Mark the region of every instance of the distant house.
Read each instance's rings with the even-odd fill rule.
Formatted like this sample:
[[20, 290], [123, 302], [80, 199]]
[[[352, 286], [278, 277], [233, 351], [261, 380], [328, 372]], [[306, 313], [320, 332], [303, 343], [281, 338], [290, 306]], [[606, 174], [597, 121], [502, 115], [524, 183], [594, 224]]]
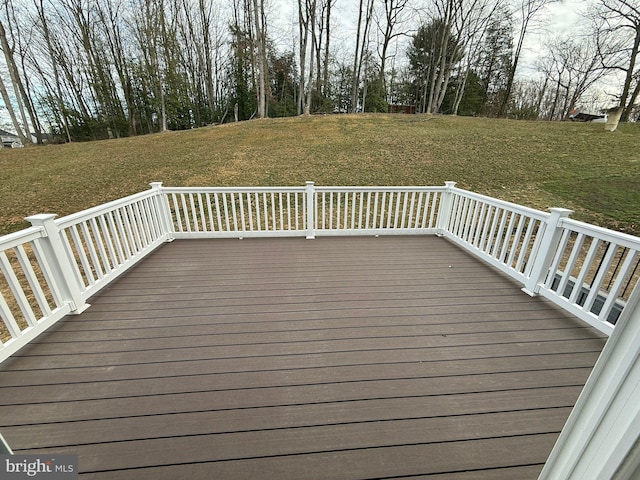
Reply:
[[390, 113], [410, 114], [414, 114], [416, 113], [416, 109], [415, 105], [390, 104]]
[[18, 146], [22, 146], [19, 138], [17, 135], [0, 129], [0, 139], [2, 143], [3, 147], [14, 148]]
[[585, 113], [574, 110], [569, 117], [572, 121], [584, 122], [605, 123], [607, 119], [607, 114], [595, 114]]

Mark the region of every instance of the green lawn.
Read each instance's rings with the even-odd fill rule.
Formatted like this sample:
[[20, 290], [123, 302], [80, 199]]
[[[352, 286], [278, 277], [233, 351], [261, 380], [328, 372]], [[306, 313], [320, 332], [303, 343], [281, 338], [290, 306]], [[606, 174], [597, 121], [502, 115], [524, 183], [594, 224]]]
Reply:
[[65, 215], [148, 188], [150, 181], [161, 181], [170, 186], [302, 185], [309, 179], [320, 185], [439, 185], [448, 180], [456, 180], [461, 187], [543, 210], [553, 206], [576, 209], [575, 218], [640, 235], [640, 124], [622, 124], [616, 133], [605, 132], [602, 124], [531, 122], [478, 118], [387, 115], [336, 115], [253, 121], [193, 130], [98, 142], [57, 145], [0, 151], [0, 235], [28, 226], [22, 217], [43, 212]]

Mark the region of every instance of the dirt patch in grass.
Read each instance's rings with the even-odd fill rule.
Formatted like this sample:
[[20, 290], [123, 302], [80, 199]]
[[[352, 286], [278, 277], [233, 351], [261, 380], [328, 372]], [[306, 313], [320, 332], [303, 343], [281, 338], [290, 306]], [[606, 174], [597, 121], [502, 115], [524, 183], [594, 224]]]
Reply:
[[148, 182], [161, 181], [170, 186], [304, 185], [305, 181], [312, 180], [321, 185], [441, 185], [447, 180], [456, 180], [461, 187], [540, 209], [556, 206], [576, 209], [574, 217], [638, 234], [638, 195], [640, 188], [640, 154], [637, 149], [640, 125], [624, 124], [613, 134], [594, 124], [537, 122], [417, 115], [331, 115], [254, 121], [187, 131], [95, 142], [0, 151], [0, 235], [28, 226], [22, 219], [31, 214], [47, 212], [65, 215], [148, 188]]

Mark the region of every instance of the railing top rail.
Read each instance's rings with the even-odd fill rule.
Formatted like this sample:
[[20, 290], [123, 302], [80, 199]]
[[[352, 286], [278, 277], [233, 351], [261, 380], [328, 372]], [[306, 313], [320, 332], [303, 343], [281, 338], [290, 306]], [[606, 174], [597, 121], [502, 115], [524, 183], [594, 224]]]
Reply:
[[549, 213], [510, 202], [497, 199], [498, 198], [491, 197], [455, 187], [450, 190], [454, 193], [466, 196], [466, 197], [473, 198], [492, 205], [506, 208], [539, 220], [546, 220], [550, 215]]
[[127, 205], [151, 196], [156, 192], [152, 189], [150, 189], [100, 205], [60, 218], [56, 220], [56, 224], [63, 229], [73, 225], [95, 217], [103, 213], [105, 213]]
[[305, 187], [293, 186], [284, 186], [280, 187], [162, 187], [162, 192], [167, 194], [176, 193], [282, 193], [286, 192], [291, 193], [301, 193], [305, 191]]
[[442, 186], [315, 186], [315, 190], [319, 192], [399, 192], [412, 192], [416, 191], [429, 192], [442, 192], [446, 190], [446, 187]]
[[619, 232], [602, 227], [586, 223], [574, 219], [566, 218], [560, 221], [560, 226], [576, 232], [581, 233], [628, 248], [635, 250], [640, 250], [640, 238], [621, 232]]
[[37, 227], [30, 227], [20, 231], [8, 234], [0, 237], [0, 252], [29, 242], [44, 236], [43, 228]]
[[[302, 192], [306, 191], [304, 186], [277, 186], [275, 187], [162, 187], [162, 192], [170, 194], [173, 193], [254, 193]], [[406, 192], [420, 191], [429, 192], [441, 192], [447, 189], [443, 186], [316, 186], [313, 188], [318, 192], [379, 192], [383, 191]]]

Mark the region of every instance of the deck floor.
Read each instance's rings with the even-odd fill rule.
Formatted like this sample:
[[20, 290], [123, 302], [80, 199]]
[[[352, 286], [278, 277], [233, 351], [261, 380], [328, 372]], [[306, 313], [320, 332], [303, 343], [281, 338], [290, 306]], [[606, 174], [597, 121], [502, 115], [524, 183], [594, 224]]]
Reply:
[[0, 430], [16, 453], [78, 453], [82, 479], [350, 479], [427, 478], [433, 480], [535, 480], [603, 346], [604, 336], [538, 298], [529, 298], [513, 282], [445, 240], [435, 237], [349, 237], [314, 239], [188, 240], [163, 246], [91, 301], [92, 307], [81, 315], [68, 317], [0, 367]]

